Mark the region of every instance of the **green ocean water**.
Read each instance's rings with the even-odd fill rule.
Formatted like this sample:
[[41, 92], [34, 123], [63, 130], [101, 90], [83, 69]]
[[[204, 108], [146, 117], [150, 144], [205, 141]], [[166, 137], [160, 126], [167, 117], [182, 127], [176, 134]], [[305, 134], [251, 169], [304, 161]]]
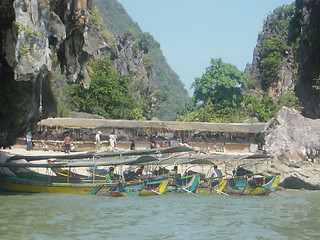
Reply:
[[63, 194], [11, 194], [1, 193], [0, 198], [0, 239], [23, 239], [27, 240], [54, 239], [150, 239], [154, 240], [167, 239], [265, 239], [320, 239], [319, 221], [320, 211], [320, 192], [302, 191], [287, 191], [277, 192], [268, 196], [242, 196], [205, 195], [197, 196], [186, 194], [171, 194], [162, 196], [113, 198], [100, 196]]

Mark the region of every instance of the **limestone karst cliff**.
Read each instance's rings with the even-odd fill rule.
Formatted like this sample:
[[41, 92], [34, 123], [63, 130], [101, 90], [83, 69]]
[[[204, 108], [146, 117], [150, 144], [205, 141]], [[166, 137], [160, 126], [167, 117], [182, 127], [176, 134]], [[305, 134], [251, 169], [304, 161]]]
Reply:
[[[107, 37], [102, 34], [93, 14], [93, 5], [92, 0], [2, 0], [0, 4], [0, 16], [1, 20], [0, 35], [0, 147], [8, 147], [14, 144], [16, 138], [22, 136], [29, 130], [33, 130], [36, 123], [42, 118], [46, 118], [50, 116], [56, 116], [57, 104], [61, 100], [56, 98], [56, 89], [63, 85], [53, 85], [52, 76], [57, 76], [61, 72], [59, 82], [80, 83], [88, 89], [91, 80], [87, 68], [88, 60], [109, 56], [113, 62], [120, 75], [129, 74], [133, 76], [132, 88], [136, 99], [143, 101], [142, 96], [154, 99], [153, 94], [159, 89], [160, 81], [156, 84], [155, 74], [146, 63], [148, 59], [146, 58], [147, 50], [131, 38], [126, 36], [121, 37], [107, 31]], [[181, 102], [188, 96], [180, 81], [180, 90], [185, 94], [185, 98], [180, 97]]]
[[60, 68], [70, 82], [79, 81], [90, 81], [86, 72], [85, 64], [88, 59], [106, 44], [102, 41], [95, 41], [94, 45], [88, 42], [95, 38], [88, 35], [96, 35], [87, 29], [86, 19], [92, 0], [62, 0], [48, 1], [26, 0], [2, 0], [0, 4], [0, 14], [1, 18], [0, 35], [0, 146], [6, 147], [12, 145], [17, 137], [22, 135], [26, 130], [30, 130], [40, 118], [54, 115], [56, 110], [54, 97], [51, 90], [50, 77], [53, 61], [60, 63]]
[[[63, 81], [70, 83], [80, 83], [89, 88], [91, 79], [87, 70], [87, 61], [92, 58], [103, 58], [108, 55], [112, 59], [119, 74], [132, 74], [135, 82], [139, 82], [143, 86], [152, 88], [154, 84], [153, 73], [147, 69], [144, 60], [144, 51], [136, 48], [135, 43], [132, 39], [117, 36], [110, 32], [108, 39], [101, 34], [101, 30], [95, 21], [92, 11], [92, 0], [3, 0], [0, 4], [0, 13], [1, 19], [0, 36], [0, 147], [8, 147], [14, 144], [17, 137], [23, 136], [26, 131], [33, 130], [36, 123], [42, 118], [56, 116], [57, 106], [57, 101], [54, 90], [62, 86], [52, 86], [52, 76], [58, 72], [62, 73]], [[136, 98], [140, 97], [143, 88], [141, 87], [135, 90]]]
[[252, 64], [247, 65], [246, 72], [252, 79], [256, 79], [262, 89], [276, 101], [283, 95], [287, 94], [289, 91], [293, 91], [303, 106], [302, 114], [306, 117], [313, 118], [320, 118], [320, 91], [315, 89], [320, 73], [320, 49], [319, 45], [320, 29], [320, 2], [311, 0], [296, 0], [292, 5], [285, 5], [276, 9], [265, 20], [262, 32], [259, 34], [257, 44], [254, 50]]

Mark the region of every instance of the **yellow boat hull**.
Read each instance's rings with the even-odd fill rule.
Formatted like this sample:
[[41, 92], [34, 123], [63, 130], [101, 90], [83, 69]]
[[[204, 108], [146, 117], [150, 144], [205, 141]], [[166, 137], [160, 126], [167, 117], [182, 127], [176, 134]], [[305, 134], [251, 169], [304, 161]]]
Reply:
[[102, 184], [100, 183], [52, 183], [33, 181], [27, 180], [29, 181], [10, 179], [0, 179], [0, 187], [2, 190], [16, 192], [22, 192], [37, 193], [41, 192], [50, 193], [59, 193], [82, 194], [89, 194], [92, 189]]
[[154, 189], [142, 189], [140, 192], [139, 196], [147, 196], [160, 195], [164, 193], [167, 187], [169, 181], [167, 180], [163, 180], [165, 181], [162, 181], [158, 188], [153, 190]]
[[221, 179], [217, 187], [213, 188], [208, 188], [210, 187], [204, 188], [198, 188], [197, 194], [209, 194], [218, 193], [218, 194], [222, 193], [222, 191], [225, 187], [227, 183], [228, 182], [224, 179]]

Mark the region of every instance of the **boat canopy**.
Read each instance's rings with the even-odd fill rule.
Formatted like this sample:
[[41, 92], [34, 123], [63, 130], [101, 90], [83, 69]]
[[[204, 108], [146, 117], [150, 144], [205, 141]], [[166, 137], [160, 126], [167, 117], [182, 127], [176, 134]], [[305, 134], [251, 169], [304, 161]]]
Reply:
[[136, 165], [146, 163], [156, 162], [160, 161], [156, 158], [151, 156], [143, 156], [133, 159], [118, 159], [120, 158], [113, 159], [111, 158], [107, 160], [109, 161], [94, 161], [90, 160], [86, 161], [80, 161], [66, 162], [52, 161], [52, 163], [29, 163], [31, 162], [18, 163], [12, 162], [0, 163], [0, 167], [14, 167], [21, 168], [25, 167], [46, 168], [51, 168], [72, 167], [86, 167], [105, 166], [126, 165]]
[[219, 160], [231, 161], [235, 160], [252, 159], [264, 159], [273, 157], [271, 155], [263, 154], [234, 154], [222, 153], [218, 153], [216, 154], [212, 154], [204, 156], [195, 156], [178, 158], [171, 157], [173, 158], [167, 158], [160, 161], [160, 164], [215, 164], [214, 161]]
[[160, 153], [163, 154], [183, 152], [195, 151], [195, 149], [187, 146], [177, 146], [173, 147], [162, 148], [148, 149], [140, 150], [124, 151], [110, 152], [88, 153], [69, 154], [63, 155], [15, 155], [7, 159], [7, 162], [15, 160], [19, 160], [24, 159], [28, 161], [35, 161], [49, 159], [87, 159], [94, 158], [124, 156], [132, 156], [152, 154], [156, 154]]

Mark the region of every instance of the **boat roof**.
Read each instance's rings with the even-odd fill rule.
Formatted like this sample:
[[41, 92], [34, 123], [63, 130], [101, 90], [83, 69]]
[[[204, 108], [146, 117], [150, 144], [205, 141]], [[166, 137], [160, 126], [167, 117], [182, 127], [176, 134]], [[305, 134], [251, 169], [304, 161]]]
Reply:
[[48, 159], [84, 159], [97, 158], [110, 157], [133, 156], [142, 155], [155, 154], [162, 153], [160, 154], [173, 153], [184, 152], [195, 151], [195, 149], [187, 146], [181, 146], [170, 147], [164, 148], [146, 149], [140, 150], [122, 151], [112, 152], [88, 153], [57, 155], [52, 155], [48, 154], [44, 155], [15, 155], [7, 159], [7, 162], [17, 160], [24, 159], [28, 161], [34, 161]]
[[22, 163], [10, 162], [0, 163], [0, 167], [7, 167], [11, 168], [14, 167], [21, 168], [25, 167], [44, 168], [51, 168], [72, 167], [88, 167], [105, 166], [126, 165], [136, 165], [146, 163], [157, 162], [160, 160], [152, 156], [142, 156], [134, 159], [118, 159], [120, 158], [112, 159], [112, 158], [107, 161], [93, 161], [89, 160], [85, 161], [60, 162], [59, 161], [57, 162], [53, 161], [52, 163], [34, 163], [26, 162]]
[[[234, 161], [246, 159], [268, 159], [273, 156], [266, 154], [232, 154], [220, 153], [218, 154], [212, 154], [204, 156], [173, 157], [165, 158], [160, 159], [149, 155], [144, 155], [137, 158], [112, 158], [112, 157], [104, 159], [100, 158], [92, 158], [89, 160], [84, 160], [81, 158], [73, 158], [69, 159], [69, 162], [63, 162], [64, 159], [60, 155], [51, 163], [32, 163], [28, 162], [22, 163], [17, 163], [10, 161], [4, 163], [0, 163], [0, 167], [31, 167], [48, 168], [71, 167], [90, 167], [99, 166], [122, 165], [129, 165], [152, 164], [166, 165], [189, 164], [195, 164], [214, 165], [216, 160], [225, 160], [226, 163], [230, 161]], [[162, 150], [165, 152], [178, 150], [180, 148], [168, 148]], [[46, 158], [36, 159], [41, 160], [49, 159], [47, 156]], [[104, 156], [103, 154], [100, 156]]]
[[270, 158], [273, 156], [266, 154], [236, 154], [222, 153], [218, 153], [216, 154], [212, 154], [204, 156], [194, 156], [186, 157], [174, 158], [174, 157], [161, 160], [160, 160], [159, 164], [199, 164], [214, 165], [217, 160], [225, 160], [225, 162], [246, 159], [263, 159]]

